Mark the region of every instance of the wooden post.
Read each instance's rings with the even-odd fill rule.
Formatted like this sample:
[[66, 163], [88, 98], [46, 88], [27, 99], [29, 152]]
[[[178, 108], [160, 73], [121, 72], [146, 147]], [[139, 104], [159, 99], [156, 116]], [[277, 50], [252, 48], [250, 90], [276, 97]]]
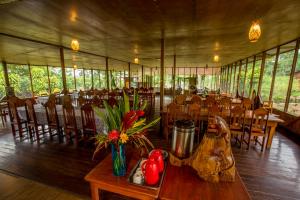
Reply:
[[263, 53], [261, 65], [260, 74], [259, 80], [258, 87], [257, 95], [260, 95], [261, 91], [262, 82], [264, 71], [265, 65], [266, 55], [266, 51], [263, 52]]
[[31, 68], [30, 64], [28, 64], [29, 76], [30, 80], [30, 84], [32, 93], [32, 97], [34, 97], [34, 90], [32, 81], [32, 77]]
[[63, 47], [60, 47], [60, 54], [61, 66], [62, 72], [63, 86], [63, 90], [65, 94], [67, 91], [66, 76], [65, 70], [64, 55], [64, 51]]
[[173, 81], [172, 79], [173, 82], [172, 85], [173, 83], [172, 90], [173, 96], [172, 94], [173, 98], [174, 101], [175, 96], [175, 92], [176, 88], [175, 90], [176, 84], [176, 55], [174, 55], [173, 60], [173, 68], [172, 73], [173, 71], [172, 77]]
[[231, 95], [232, 90], [231, 92], [231, 84], [232, 78], [233, 68], [233, 64], [230, 64], [230, 68], [229, 81], [229, 90], [228, 90]]
[[129, 89], [131, 86], [131, 65], [129, 61], [128, 64], [128, 73], [129, 85]]
[[230, 93], [228, 90], [228, 86], [230, 86], [230, 71], [229, 73], [230, 69], [230, 65], [227, 65], [227, 72], [226, 85], [226, 93]]
[[280, 46], [278, 46], [276, 52], [275, 62], [274, 65], [272, 77], [271, 87], [270, 90], [269, 101], [273, 100], [272, 99], [274, 86], [276, 73], [277, 71], [278, 62], [280, 51]]
[[150, 71], [150, 87], [152, 87], [153, 77], [153, 73], [152, 75], [153, 71], [151, 70], [153, 70], [151, 66]]
[[3, 71], [4, 75], [5, 85], [7, 87], [11, 86], [10, 85], [8, 74], [7, 63], [4, 61], [2, 61]]
[[256, 55], [255, 54], [253, 62], [252, 71], [250, 83], [250, 88], [249, 95], [250, 99], [252, 94], [252, 89], [253, 81], [254, 71], [256, 59]]
[[74, 82], [75, 90], [77, 90], [76, 79], [76, 70], [77, 69], [73, 68], [73, 72]]
[[164, 103], [164, 52], [165, 44], [164, 35], [164, 31], [162, 32], [161, 45], [161, 49], [160, 70], [161, 74], [160, 72], [160, 111], [164, 110], [163, 109]]
[[298, 53], [300, 40], [299, 38], [296, 43], [295, 51], [293, 59], [292, 67], [290, 75], [289, 83], [288, 88], [286, 99], [284, 110], [285, 113], [286, 111], [287, 113], [289, 104], [291, 93], [292, 87], [295, 71], [297, 63], [298, 55]]
[[106, 82], [107, 90], [110, 91], [109, 83], [110, 83], [109, 77], [108, 64], [108, 57], [106, 57], [105, 59], [106, 63], [105, 61], [106, 65], [106, 71], [105, 69], [106, 75]]
[[49, 94], [51, 94], [51, 85], [50, 78], [49, 67], [47, 64], [47, 70], [48, 82], [48, 86]]

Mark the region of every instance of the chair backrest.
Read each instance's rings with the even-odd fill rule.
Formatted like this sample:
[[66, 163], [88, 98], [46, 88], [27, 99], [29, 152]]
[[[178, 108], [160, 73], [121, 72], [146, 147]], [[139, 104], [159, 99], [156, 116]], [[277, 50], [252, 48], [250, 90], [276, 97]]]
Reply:
[[59, 126], [59, 122], [57, 112], [55, 101], [56, 100], [52, 101], [54, 100], [49, 101], [50, 99], [49, 97], [49, 100], [44, 104], [45, 110], [46, 108], [46, 113], [48, 124], [48, 125], [53, 126], [57, 126], [57, 127]]
[[178, 95], [177, 97], [176, 95], [175, 102], [176, 103], [180, 105], [184, 105], [185, 104], [186, 96], [187, 95]]
[[177, 114], [181, 112], [181, 109], [180, 105], [179, 105], [174, 102], [170, 103], [167, 107], [167, 116], [168, 122], [175, 121], [176, 119]]
[[252, 108], [253, 103], [251, 99], [247, 98], [244, 98], [242, 101], [242, 105], [244, 109], [245, 107], [245, 110], [251, 110]]
[[271, 114], [273, 110], [273, 101], [263, 101], [263, 108], [267, 109]]
[[214, 96], [209, 95], [208, 97], [207, 95], [206, 102], [207, 107], [213, 107], [211, 106], [216, 105], [217, 102], [216, 101]]
[[91, 103], [96, 106], [99, 107], [102, 105], [102, 101], [99, 97], [98, 95], [94, 95], [93, 99], [92, 97], [92, 102]]
[[86, 98], [85, 100], [84, 96], [79, 96], [77, 100], [78, 102], [78, 104], [80, 107], [86, 103]]
[[225, 110], [230, 110], [231, 108], [231, 98], [225, 97], [223, 98], [222, 98], [220, 102], [221, 102], [222, 111]]
[[94, 112], [92, 106], [92, 104], [86, 104], [81, 107], [81, 111], [82, 125], [83, 131], [90, 131], [96, 134], [96, 132], [95, 117]]
[[108, 100], [108, 104], [112, 107], [116, 106], [118, 104], [117, 100], [113, 97], [110, 97]]
[[12, 96], [8, 98], [8, 102], [9, 112], [10, 118], [12, 122], [16, 122], [19, 123], [21, 119], [18, 112], [17, 108], [25, 105], [24, 101], [21, 99], [15, 96]]
[[195, 123], [199, 121], [200, 121], [201, 113], [201, 106], [199, 104], [195, 103], [191, 104], [188, 107], [188, 114]]
[[221, 115], [221, 111], [220, 107], [216, 104], [214, 104], [210, 107], [208, 107], [208, 116], [209, 118], [217, 116], [220, 116]]
[[244, 127], [245, 117], [245, 109], [240, 106], [235, 106], [232, 110], [231, 108], [230, 117], [230, 125], [233, 126], [237, 126]]
[[267, 111], [265, 108], [259, 108], [253, 111], [253, 113], [250, 128], [250, 132], [254, 129], [252, 128], [260, 129], [264, 131], [265, 133], [266, 129], [269, 115], [268, 109]]
[[74, 108], [71, 102], [72, 101], [66, 101], [65, 103], [64, 101], [63, 108], [64, 125], [64, 126], [68, 128], [72, 127], [73, 128], [77, 128], [77, 126], [75, 112]]
[[37, 120], [34, 107], [34, 102], [32, 100], [28, 99], [25, 101], [26, 107], [25, 106], [26, 110], [27, 118], [28, 123], [35, 123], [33, 124], [37, 125]]
[[202, 101], [201, 97], [197, 95], [193, 95], [191, 99], [191, 101], [193, 104], [196, 103], [200, 105], [201, 105], [201, 101]]

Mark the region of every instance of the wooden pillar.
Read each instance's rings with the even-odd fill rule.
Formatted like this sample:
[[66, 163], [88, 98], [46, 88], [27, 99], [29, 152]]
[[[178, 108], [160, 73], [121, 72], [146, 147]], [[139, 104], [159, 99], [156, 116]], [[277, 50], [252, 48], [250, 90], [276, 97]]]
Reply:
[[292, 67], [290, 75], [289, 83], [288, 88], [286, 99], [284, 110], [286, 113], [288, 110], [288, 109], [291, 93], [293, 82], [296, 66], [297, 64], [298, 54], [300, 39], [298, 39], [296, 44], [295, 51], [293, 59]]
[[105, 62], [106, 60], [105, 64], [106, 62], [106, 71], [105, 69], [106, 75], [106, 82], [107, 90], [110, 91], [109, 82], [110, 82], [109, 78], [108, 63], [108, 57], [106, 57]]
[[32, 77], [31, 68], [30, 64], [28, 64], [29, 76], [30, 80], [30, 84], [32, 93], [32, 97], [36, 96], [34, 94], [34, 90], [32, 81]]
[[252, 89], [253, 81], [254, 71], [256, 59], [256, 55], [255, 54], [252, 67], [252, 71], [250, 83], [249, 97], [251, 98], [252, 93]]
[[131, 86], [131, 64], [129, 61], [128, 66], [128, 73], [129, 85], [129, 89]]
[[174, 75], [172, 77], [173, 81], [172, 85], [173, 83], [172, 89], [173, 97], [173, 101], [175, 97], [175, 92], [176, 88], [175, 90], [176, 84], [176, 55], [174, 55], [173, 60], [173, 68], [172, 73], [173, 71], [172, 75]]
[[229, 89], [228, 91], [231, 95], [232, 90], [231, 92], [231, 83], [232, 79], [231, 81], [232, 77], [233, 65], [232, 63], [230, 66], [229, 82], [229, 88], [228, 86]]
[[261, 92], [262, 81], [264, 72], [265, 64], [266, 56], [266, 52], [264, 51], [263, 53], [261, 65], [260, 74], [258, 86], [258, 90], [257, 93], [259, 96]]
[[49, 94], [51, 94], [51, 85], [50, 78], [49, 67], [47, 64], [47, 69], [48, 83], [48, 88], [49, 92], [48, 90]]
[[242, 60], [240, 60], [239, 67], [239, 69], [237, 79], [237, 91], [239, 91], [240, 93], [239, 88], [240, 76], [242, 64]]
[[7, 87], [11, 86], [10, 85], [8, 74], [7, 63], [4, 61], [2, 61], [3, 70], [5, 85]]
[[161, 112], [163, 110], [164, 102], [164, 52], [165, 44], [164, 35], [164, 31], [162, 32], [161, 45], [161, 55], [160, 62], [161, 60], [160, 65], [160, 73], [161, 71], [160, 76], [160, 108]]
[[150, 87], [152, 87], [153, 77], [152, 73], [153, 73], [152, 69], [153, 70], [151, 66], [150, 71]]
[[60, 55], [61, 65], [62, 73], [63, 85], [63, 89], [64, 93], [67, 92], [66, 76], [65, 70], [64, 55], [64, 51], [63, 47], [60, 47]]
[[271, 87], [270, 90], [269, 101], [273, 100], [272, 99], [274, 86], [276, 73], [277, 71], [278, 62], [280, 51], [280, 46], [278, 46], [276, 52], [275, 62], [274, 65], [272, 77]]
[[76, 79], [76, 70], [77, 69], [73, 68], [73, 72], [74, 82], [75, 90], [77, 90]]

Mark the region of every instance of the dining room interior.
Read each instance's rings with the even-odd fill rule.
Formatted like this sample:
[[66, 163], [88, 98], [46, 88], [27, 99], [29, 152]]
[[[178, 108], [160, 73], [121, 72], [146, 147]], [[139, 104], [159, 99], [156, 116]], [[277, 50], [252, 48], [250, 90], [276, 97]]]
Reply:
[[108, 1], [86, 0], [0, 0], [0, 199], [94, 199], [229, 199], [276, 199], [297, 200], [300, 195], [300, 0], [251, 0], [235, 1], [213, 0], [112, 0]]

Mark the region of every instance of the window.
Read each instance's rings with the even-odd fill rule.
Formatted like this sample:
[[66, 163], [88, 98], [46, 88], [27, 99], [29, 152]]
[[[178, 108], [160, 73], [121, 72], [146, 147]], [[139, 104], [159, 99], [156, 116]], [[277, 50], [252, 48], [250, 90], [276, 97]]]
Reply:
[[30, 66], [32, 78], [33, 90], [35, 95], [47, 95], [49, 92], [49, 87], [48, 76], [47, 67], [45, 66]]
[[6, 95], [5, 86], [5, 84], [4, 73], [2, 64], [0, 62], [0, 97], [2, 100], [2, 97]]
[[74, 75], [74, 69], [72, 68], [65, 68], [66, 76], [66, 81], [68, 90], [71, 92], [74, 90], [75, 90], [75, 86]]
[[14, 91], [16, 96], [23, 97], [30, 97], [32, 96], [30, 78], [28, 65], [23, 65], [7, 64], [9, 80], [12, 87], [14, 87]]
[[172, 74], [172, 70], [174, 69], [170, 68], [165, 68], [165, 88], [169, 88], [168, 89], [172, 88], [173, 83]]
[[257, 55], [256, 58], [253, 74], [252, 84], [252, 88], [251, 95], [253, 90], [255, 90], [257, 95], [258, 90], [258, 86], [260, 75], [261, 65], [262, 59], [262, 55]]
[[49, 67], [49, 72], [50, 84], [51, 92], [54, 93], [58, 93], [62, 91], [63, 87], [62, 75], [62, 71], [60, 67]]
[[261, 88], [261, 96], [263, 101], [267, 101], [269, 100], [269, 96], [270, 92], [272, 79], [273, 75], [273, 71], [276, 57], [276, 49], [273, 49], [267, 52], [266, 53], [265, 67], [264, 68], [263, 76]]
[[88, 90], [92, 88], [92, 71], [89, 69], [85, 69], [84, 72], [84, 77], [85, 75], [84, 82], [85, 80], [84, 86], [85, 90]]
[[79, 92], [79, 90], [84, 90], [84, 74], [83, 69], [76, 69], [75, 72], [76, 84], [76, 88]]
[[295, 73], [293, 78], [293, 82], [291, 90], [291, 94], [288, 107], [288, 113], [289, 113], [296, 116], [300, 116], [300, 50], [298, 50], [298, 55], [297, 64], [295, 69]]
[[100, 79], [100, 71], [99, 70], [95, 70], [94, 68], [93, 73], [93, 79], [94, 89], [100, 89], [101, 88]]
[[231, 67], [230, 71], [231, 75], [230, 82], [230, 86], [229, 93], [233, 94], [234, 93], [234, 89], [235, 75], [235, 64], [232, 64]]
[[[290, 50], [291, 46], [291, 44], [286, 44], [288, 45], [281, 46], [280, 49], [280, 54], [279, 56], [277, 69], [276, 73], [274, 86], [273, 93], [273, 107], [279, 110], [284, 111], [284, 109], [286, 98], [289, 82], [292, 65], [295, 50]], [[294, 46], [294, 44], [292, 48], [296, 47]]]
[[246, 79], [244, 89], [244, 95], [245, 97], [249, 97], [251, 93], [250, 92], [250, 83], [252, 74], [253, 66], [253, 57], [248, 59], [248, 63], [246, 67], [246, 71], [245, 78]]
[[107, 88], [106, 75], [106, 71], [102, 70], [100, 70], [100, 88], [102, 89]]
[[239, 95], [243, 95], [244, 91], [244, 85], [245, 77], [246, 65], [245, 61], [242, 61], [242, 62], [239, 78], [239, 84], [238, 82], [239, 86], [238, 87]]

